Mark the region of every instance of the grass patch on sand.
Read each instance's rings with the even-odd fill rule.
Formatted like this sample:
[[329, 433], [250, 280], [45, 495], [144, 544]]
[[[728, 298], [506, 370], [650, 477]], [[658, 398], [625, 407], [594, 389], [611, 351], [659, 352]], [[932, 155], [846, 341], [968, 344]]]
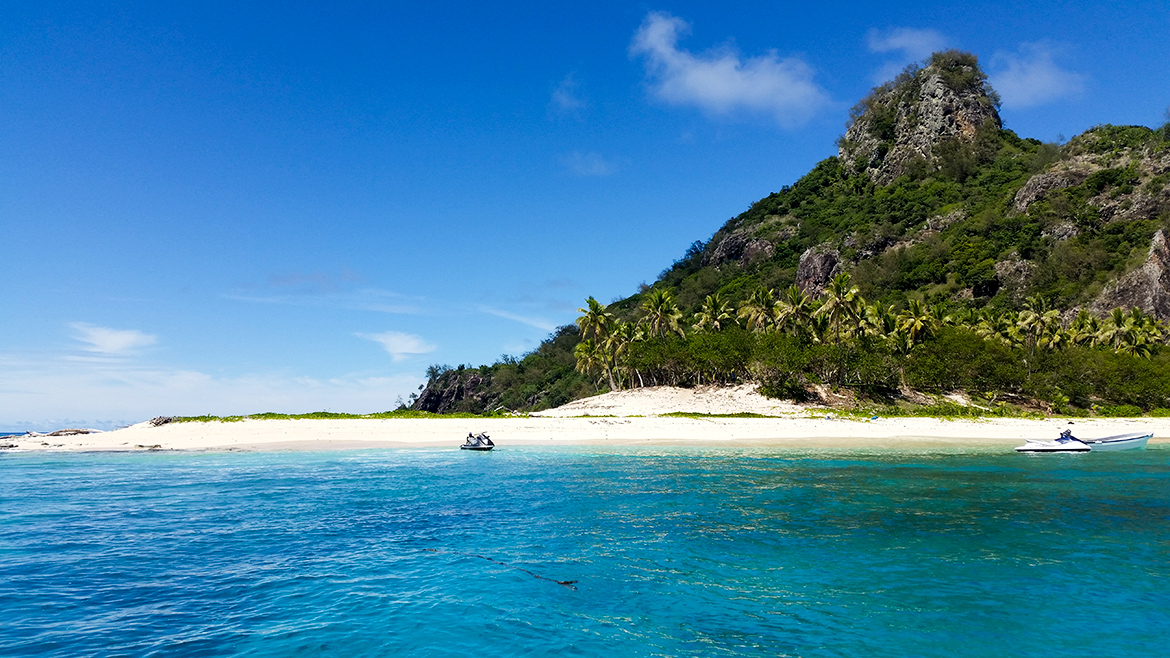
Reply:
[[173, 417], [169, 422], [240, 422], [246, 420], [318, 420], [401, 419], [436, 418], [464, 419], [469, 418], [479, 419], [516, 417], [511, 414], [501, 413], [484, 414], [458, 413], [438, 414], [415, 410], [396, 410], [367, 414], [353, 414], [322, 411], [299, 414], [285, 414], [268, 412], [246, 415], [222, 416], [207, 415], [184, 417]]
[[990, 408], [971, 405], [963, 405], [951, 402], [941, 402], [933, 404], [908, 406], [886, 405], [848, 409], [826, 409], [825, 412], [842, 417], [856, 419], [871, 419], [875, 416], [880, 417], [926, 417], [944, 420], [991, 418], [1046, 419], [1048, 415], [1038, 411], [1025, 409], [1010, 405], [998, 405]]

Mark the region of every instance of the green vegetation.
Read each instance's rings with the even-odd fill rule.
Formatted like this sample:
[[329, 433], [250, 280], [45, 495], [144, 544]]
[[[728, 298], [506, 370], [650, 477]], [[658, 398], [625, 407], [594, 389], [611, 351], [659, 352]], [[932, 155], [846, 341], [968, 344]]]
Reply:
[[578, 326], [567, 326], [559, 329], [535, 350], [522, 358], [504, 356], [494, 364], [479, 367], [434, 365], [427, 370], [428, 382], [421, 396], [412, 402], [413, 409], [446, 413], [504, 413], [547, 409], [600, 392], [596, 379], [577, 371], [577, 360], [574, 355], [581, 342]]
[[1023, 409], [1015, 405], [1001, 404], [991, 408], [971, 405], [963, 405], [949, 401], [920, 405], [899, 405], [867, 406], [851, 409], [833, 410], [833, 413], [856, 419], [878, 417], [926, 417], [950, 420], [980, 418], [1021, 418], [1038, 419], [1046, 417], [1046, 414], [1033, 410]]
[[291, 420], [314, 419], [382, 419], [405, 418], [481, 418], [502, 417], [506, 414], [473, 414], [469, 413], [437, 414], [424, 411], [403, 408], [391, 411], [367, 414], [358, 414], [338, 413], [321, 411], [302, 414], [284, 414], [268, 412], [248, 415], [222, 416], [207, 415], [183, 417], [174, 417], [168, 422], [241, 422], [247, 420]]
[[[590, 296], [575, 326], [562, 328], [532, 354], [482, 367], [439, 368], [414, 408], [462, 411], [543, 409], [602, 391], [659, 384], [692, 385], [758, 382], [766, 395], [802, 400], [820, 387], [845, 388], [881, 410], [911, 392], [963, 391], [987, 401], [991, 413], [1017, 413], [1020, 404], [1059, 413], [1108, 414], [1170, 407], [1170, 355], [1164, 350], [1167, 328], [1139, 309], [1117, 309], [1103, 318], [1085, 312], [1109, 284], [1143, 263], [1155, 233], [1170, 230], [1170, 177], [1162, 163], [1170, 146], [1170, 127], [1099, 125], [1061, 145], [1025, 139], [989, 120], [976, 129], [937, 142], [930, 154], [906, 162], [901, 176], [880, 186], [868, 174], [916, 120], [924, 70], [915, 64], [862, 100], [850, 114], [880, 146], [872, 164], [825, 159], [799, 180], [762, 199], [721, 227], [708, 241], [697, 241], [651, 285], [606, 307]], [[998, 101], [973, 55], [947, 50], [922, 63], [993, 118]], [[825, 269], [837, 274], [818, 297], [824, 279], [798, 286], [797, 272], [803, 256], [827, 254]]]
[[[974, 311], [963, 306], [927, 305], [913, 298], [900, 313], [880, 302], [868, 304], [844, 272], [833, 279], [822, 296], [813, 300], [792, 285], [779, 300], [773, 291], [757, 290], [736, 314], [744, 324], [726, 323], [716, 331], [711, 324], [712, 309], [732, 318], [731, 308], [710, 296], [691, 318], [689, 335], [683, 328], [682, 315], [668, 294], [656, 296], [643, 305], [641, 316], [629, 323], [590, 303], [579, 322], [591, 335], [576, 346], [577, 369], [600, 382], [607, 379], [611, 389], [656, 385], [692, 386], [707, 383], [759, 382], [764, 395], [803, 400], [816, 385], [842, 386], [873, 400], [892, 400], [905, 390], [939, 393], [958, 390], [984, 392], [990, 406], [1006, 397], [1043, 401], [1047, 410], [1061, 413], [1101, 405], [1137, 405], [1147, 410], [1170, 405], [1170, 353], [1162, 349], [1167, 334], [1164, 325], [1137, 309], [1127, 312], [1117, 309], [1103, 321], [1083, 311], [1067, 323], [1037, 295], [1027, 300], [1022, 311]], [[662, 317], [672, 317], [672, 331], [663, 329]]]

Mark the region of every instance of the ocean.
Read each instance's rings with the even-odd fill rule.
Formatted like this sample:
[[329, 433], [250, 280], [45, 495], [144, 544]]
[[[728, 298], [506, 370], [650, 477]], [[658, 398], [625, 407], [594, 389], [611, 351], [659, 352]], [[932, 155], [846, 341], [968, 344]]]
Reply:
[[1158, 656], [1170, 648], [1170, 449], [1098, 454], [1028, 456], [980, 449], [937, 452], [686, 447], [500, 447], [488, 454], [432, 449], [268, 453], [0, 454], [0, 656], [29, 656]]

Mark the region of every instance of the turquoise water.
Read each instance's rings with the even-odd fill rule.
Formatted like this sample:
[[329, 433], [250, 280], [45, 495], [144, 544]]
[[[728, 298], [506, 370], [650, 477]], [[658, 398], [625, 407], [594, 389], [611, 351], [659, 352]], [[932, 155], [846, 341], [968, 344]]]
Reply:
[[0, 656], [560, 656], [1157, 656], [1170, 645], [1170, 450], [1076, 455], [965, 453], [780, 452], [761, 449], [635, 448], [502, 448], [490, 453], [419, 449], [328, 453], [1, 455], [0, 467]]

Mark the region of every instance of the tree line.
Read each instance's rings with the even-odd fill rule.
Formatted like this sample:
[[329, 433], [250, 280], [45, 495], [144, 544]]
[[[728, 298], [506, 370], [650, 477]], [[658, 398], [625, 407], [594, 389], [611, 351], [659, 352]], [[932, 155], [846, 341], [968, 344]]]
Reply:
[[1083, 310], [1069, 319], [1038, 294], [1028, 298], [1020, 311], [999, 311], [931, 305], [911, 298], [901, 310], [879, 302], [867, 303], [846, 272], [833, 277], [821, 295], [813, 298], [796, 284], [780, 291], [759, 287], [736, 309], [717, 294], [708, 295], [694, 313], [685, 315], [668, 287], [646, 291], [636, 312], [625, 320], [590, 296], [576, 321], [581, 338], [574, 350], [577, 370], [612, 390], [653, 385], [692, 385], [714, 383], [759, 382], [763, 393], [799, 399], [810, 384], [824, 384], [889, 395], [908, 388], [927, 391], [969, 390], [988, 400], [1019, 394], [1049, 401], [1055, 408], [1086, 407], [1099, 400], [1112, 404], [1134, 404], [1146, 409], [1168, 406], [1170, 375], [1162, 349], [1168, 335], [1166, 325], [1138, 309], [1115, 309], [1103, 319]]

